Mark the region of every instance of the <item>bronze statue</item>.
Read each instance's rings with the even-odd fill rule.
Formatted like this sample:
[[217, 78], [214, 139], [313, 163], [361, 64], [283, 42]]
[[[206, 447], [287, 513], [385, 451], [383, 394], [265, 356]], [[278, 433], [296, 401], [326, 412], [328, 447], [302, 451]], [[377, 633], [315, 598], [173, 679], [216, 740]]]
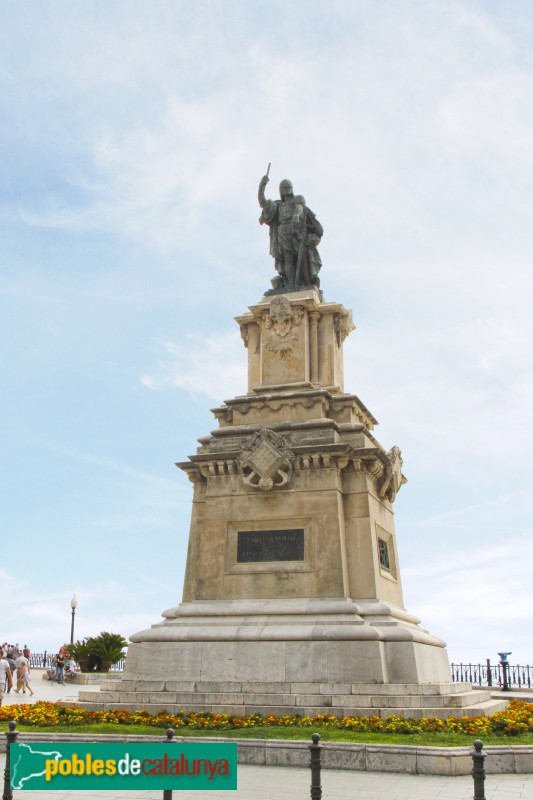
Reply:
[[306, 205], [303, 196], [294, 194], [291, 181], [285, 179], [279, 184], [280, 200], [266, 200], [264, 192], [269, 179], [268, 173], [261, 179], [258, 192], [258, 198], [262, 211], [259, 222], [270, 226], [270, 253], [275, 260], [275, 265], [278, 275], [272, 280], [273, 292], [289, 292], [314, 286], [319, 290], [320, 282], [318, 274], [322, 264], [317, 248], [323, 234], [323, 229], [315, 215]]

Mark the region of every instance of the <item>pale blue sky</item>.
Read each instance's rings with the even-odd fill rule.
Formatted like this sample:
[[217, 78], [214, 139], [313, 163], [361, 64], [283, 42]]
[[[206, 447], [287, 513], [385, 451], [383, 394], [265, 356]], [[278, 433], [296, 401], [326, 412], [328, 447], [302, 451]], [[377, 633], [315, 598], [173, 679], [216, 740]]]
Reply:
[[352, 308], [358, 328], [345, 345], [346, 389], [357, 394], [381, 422], [376, 434], [385, 447], [401, 446], [408, 483], [396, 501], [396, 523], [406, 605], [434, 633], [448, 641], [451, 660], [497, 659], [497, 650], [512, 650], [512, 661], [533, 663], [531, 566], [533, 560], [530, 457], [533, 450], [531, 268], [533, 245], [533, 9], [529, 2], [411, 2], [407, 0], [332, 2], [127, 2], [5, 1], [0, 7], [0, 226], [0, 330], [3, 368], [0, 400], [3, 450], [0, 479], [4, 548], [0, 563], [1, 639], [27, 641], [36, 649], [55, 647], [69, 636], [71, 595], [78, 594], [77, 636], [109, 629], [128, 635], [160, 620], [160, 612], [180, 600], [193, 487], [173, 465], [195, 451], [196, 439], [216, 427], [208, 409], [245, 390], [246, 355], [233, 318], [259, 299], [273, 273], [265, 229], [258, 226], [257, 183], [271, 160], [271, 196], [282, 177], [290, 177], [324, 225], [322, 283], [326, 298]]

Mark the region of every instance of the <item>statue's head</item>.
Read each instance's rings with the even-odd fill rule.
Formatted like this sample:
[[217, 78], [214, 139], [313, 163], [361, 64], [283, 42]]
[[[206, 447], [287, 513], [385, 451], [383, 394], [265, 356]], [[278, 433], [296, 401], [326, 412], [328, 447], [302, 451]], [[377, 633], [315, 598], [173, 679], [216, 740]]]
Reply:
[[283, 179], [280, 184], [279, 187], [280, 196], [282, 200], [287, 196], [292, 197], [293, 195], [293, 186], [291, 181], [287, 179]]

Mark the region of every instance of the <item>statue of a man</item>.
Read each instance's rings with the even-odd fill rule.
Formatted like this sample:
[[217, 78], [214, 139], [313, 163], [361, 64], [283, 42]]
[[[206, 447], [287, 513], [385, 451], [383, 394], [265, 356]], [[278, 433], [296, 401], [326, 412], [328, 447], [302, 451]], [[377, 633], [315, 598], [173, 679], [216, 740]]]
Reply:
[[262, 211], [259, 222], [270, 226], [270, 253], [275, 260], [275, 265], [278, 275], [272, 282], [274, 289], [281, 289], [288, 292], [312, 286], [319, 288], [320, 283], [318, 274], [322, 264], [317, 248], [323, 234], [323, 228], [312, 211], [306, 206], [303, 196], [294, 194], [291, 181], [285, 179], [279, 184], [280, 200], [266, 200], [264, 192], [269, 179], [265, 174], [259, 185], [258, 198]]

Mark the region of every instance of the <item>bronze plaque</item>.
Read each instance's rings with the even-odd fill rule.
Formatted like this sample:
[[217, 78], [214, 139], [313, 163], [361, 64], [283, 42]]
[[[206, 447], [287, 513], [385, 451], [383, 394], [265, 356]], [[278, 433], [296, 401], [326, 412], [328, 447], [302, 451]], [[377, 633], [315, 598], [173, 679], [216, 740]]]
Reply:
[[238, 531], [237, 558], [237, 563], [304, 561], [304, 529], [286, 529], [288, 530], [244, 531]]

